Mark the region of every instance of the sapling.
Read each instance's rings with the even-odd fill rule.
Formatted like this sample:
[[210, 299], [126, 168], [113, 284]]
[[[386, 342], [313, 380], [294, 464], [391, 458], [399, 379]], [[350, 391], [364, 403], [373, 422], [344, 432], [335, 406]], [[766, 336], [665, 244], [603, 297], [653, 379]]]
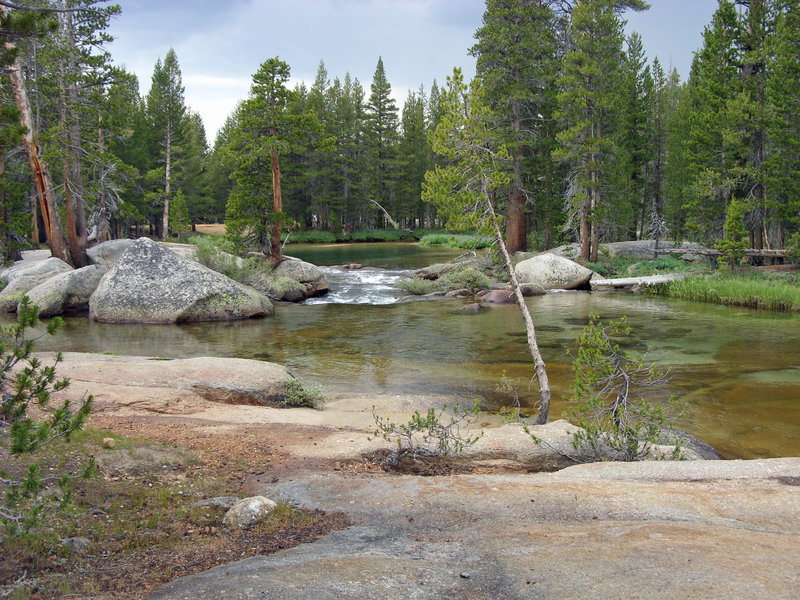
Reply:
[[[614, 338], [628, 336], [631, 330], [626, 324], [626, 317], [603, 324], [598, 315], [591, 315], [589, 323], [577, 339], [578, 347], [573, 366], [575, 377], [572, 386], [572, 419], [580, 428], [573, 436], [573, 445], [576, 451], [594, 456], [597, 460], [613, 460], [632, 461], [649, 456], [653, 445], [663, 443], [664, 431], [684, 413], [674, 396], [664, 403], [650, 402], [638, 390], [668, 383], [669, 375], [658, 370], [655, 364], [646, 364], [644, 355], [636, 356], [622, 349]], [[681, 458], [681, 442], [669, 441], [676, 445], [672, 458]]]

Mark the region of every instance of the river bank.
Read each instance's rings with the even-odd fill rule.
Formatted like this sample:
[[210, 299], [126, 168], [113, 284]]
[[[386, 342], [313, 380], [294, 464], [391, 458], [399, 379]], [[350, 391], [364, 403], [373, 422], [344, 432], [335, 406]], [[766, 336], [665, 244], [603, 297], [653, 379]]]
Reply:
[[[386, 443], [369, 439], [373, 410], [401, 418], [422, 405], [446, 401], [446, 397], [390, 396], [337, 397], [320, 410], [234, 405], [208, 399], [210, 383], [198, 374], [178, 385], [153, 375], [146, 387], [118, 375], [128, 357], [110, 357], [113, 368], [103, 368], [104, 358], [68, 354], [59, 373], [73, 378], [69, 394], [82, 394], [85, 388], [98, 394], [91, 426], [161, 444], [166, 448], [186, 448], [244, 468], [240, 476], [217, 487], [218, 494], [242, 497], [260, 494], [303, 510], [345, 513], [350, 525], [311, 544], [227, 564], [173, 581], [146, 595], [155, 599], [271, 597], [279, 600], [309, 598], [470, 598], [697, 598], [748, 597], [793, 598], [799, 582], [796, 565], [800, 559], [800, 458], [747, 461], [699, 461], [577, 465], [552, 473], [526, 473], [520, 467], [533, 458], [519, 451], [513, 456], [498, 452], [500, 440], [506, 453], [513, 430], [482, 419], [487, 444], [471, 456], [477, 471], [431, 477], [387, 473], [367, 458]], [[188, 486], [185, 503], [202, 499]], [[74, 597], [118, 597], [95, 592]], [[95, 453], [102, 460], [109, 451], [97, 446]], [[147, 358], [130, 359], [130, 363], [148, 365]], [[552, 423], [553, 436], [563, 425]]]

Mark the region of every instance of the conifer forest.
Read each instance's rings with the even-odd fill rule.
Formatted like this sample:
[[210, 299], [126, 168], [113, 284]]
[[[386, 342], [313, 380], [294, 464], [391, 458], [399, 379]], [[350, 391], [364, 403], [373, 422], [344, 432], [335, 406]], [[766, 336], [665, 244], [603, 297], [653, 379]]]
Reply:
[[[228, 117], [214, 140], [208, 140], [201, 117], [186, 104], [179, 57], [172, 49], [154, 64], [148, 93], [143, 96], [136, 76], [117, 65], [107, 49], [109, 23], [124, 7], [94, 0], [0, 0], [0, 185], [0, 246], [7, 261], [20, 250], [41, 244], [77, 267], [87, 264], [86, 248], [95, 242], [144, 234], [163, 239], [191, 230], [198, 223], [226, 223], [228, 236], [237, 237], [268, 253], [276, 245], [275, 222], [282, 236], [304, 230], [343, 232], [365, 229], [443, 227], [447, 224], [422, 194], [426, 173], [448, 160], [432, 151], [432, 133], [444, 117], [441, 99], [453, 74], [447, 73], [409, 93], [400, 106], [391, 94], [391, 68], [377, 56], [372, 81], [362, 82], [347, 73], [329, 73], [322, 56], [314, 82], [290, 86], [291, 64], [269, 55], [253, 75], [250, 93]], [[489, 0], [469, 53], [476, 59], [476, 83], [489, 114], [489, 144], [508, 153], [505, 185], [495, 193], [509, 251], [540, 250], [571, 241], [580, 241], [582, 258], [595, 261], [600, 242], [661, 238], [717, 244], [724, 239], [753, 249], [800, 247], [800, 6], [798, 0], [723, 0], [707, 25], [689, 73], [679, 73], [646, 56], [641, 36], [622, 31], [626, 12], [648, 10], [644, 0]]]

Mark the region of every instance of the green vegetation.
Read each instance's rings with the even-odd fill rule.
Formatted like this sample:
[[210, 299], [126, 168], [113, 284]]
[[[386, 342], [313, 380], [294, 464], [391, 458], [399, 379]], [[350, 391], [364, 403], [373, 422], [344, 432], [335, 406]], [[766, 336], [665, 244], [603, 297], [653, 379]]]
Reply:
[[426, 235], [420, 239], [419, 243], [423, 245], [430, 246], [437, 245], [465, 249], [482, 249], [492, 247], [493, 241], [489, 236], [474, 234], [451, 234], [443, 233], [441, 234], [430, 234]]
[[[40, 467], [34, 463], [19, 466], [17, 470], [7, 471], [6, 457], [31, 454], [60, 438], [69, 439], [72, 434], [84, 426], [92, 407], [92, 396], [86, 396], [76, 407], [70, 400], [64, 400], [56, 407], [51, 406], [51, 394], [66, 389], [69, 385], [67, 378], [57, 378], [56, 367], [62, 357], [58, 353], [52, 366], [46, 366], [32, 354], [35, 340], [27, 337], [29, 330], [38, 324], [38, 307], [30, 304], [26, 295], [19, 304], [16, 324], [0, 332], [0, 388], [2, 395], [0, 406], [0, 453], [4, 463], [0, 473], [0, 487], [4, 496], [0, 500], [0, 525], [4, 539], [27, 533], [41, 524], [50, 514], [64, 509], [71, 497], [70, 478], [76, 473], [62, 469], [44, 475]], [[63, 323], [57, 318], [47, 324], [46, 335], [54, 335]], [[93, 462], [88, 460], [82, 474], [87, 477], [93, 469]], [[30, 408], [43, 415], [37, 419], [31, 415]]]
[[228, 239], [217, 236], [194, 236], [187, 241], [196, 246], [196, 259], [203, 265], [236, 281], [250, 285], [257, 280], [269, 274], [272, 270], [269, 264], [261, 256], [249, 256], [243, 259], [238, 255], [241, 250], [241, 246]]
[[[447, 404], [438, 412], [432, 407], [426, 413], [414, 412], [410, 420], [404, 424], [397, 424], [376, 414], [372, 408], [376, 427], [373, 435], [397, 444], [395, 455], [410, 454], [424, 456], [447, 456], [461, 452], [478, 441], [484, 434], [470, 435], [461, 431], [476, 422], [480, 411], [480, 403], [477, 399], [471, 406], [467, 407], [455, 403], [449, 413]], [[446, 414], [449, 418], [449, 422], [442, 421]]]
[[368, 229], [359, 230], [349, 233], [335, 233], [331, 231], [310, 230], [290, 232], [288, 244], [299, 243], [318, 243], [323, 244], [353, 242], [393, 242], [416, 241], [417, 237], [413, 231], [398, 229]]
[[790, 312], [800, 311], [800, 277], [797, 273], [789, 274], [751, 271], [753, 272], [732, 274], [720, 272], [705, 276], [689, 277], [650, 288], [653, 293], [676, 298], [726, 305]]
[[279, 401], [281, 406], [289, 408], [301, 407], [310, 408], [321, 409], [326, 399], [321, 390], [316, 387], [304, 387], [300, 381], [293, 379], [284, 383], [282, 387], [282, 397]]
[[605, 277], [610, 278], [638, 277], [666, 273], [691, 272], [709, 270], [709, 265], [689, 263], [673, 255], [663, 256], [653, 260], [644, 260], [625, 258], [612, 258], [605, 256], [601, 253], [597, 262], [591, 262], [579, 258], [575, 260], [590, 269], [597, 272]]
[[588, 455], [597, 460], [612, 460], [633, 461], [650, 456], [654, 445], [667, 443], [674, 444], [673, 459], [681, 458], [681, 443], [665, 434], [671, 425], [683, 412], [674, 397], [665, 403], [647, 401], [640, 393], [640, 389], [664, 384], [669, 380], [665, 374], [658, 371], [655, 364], [644, 364], [644, 356], [636, 356], [621, 349], [618, 339], [630, 336], [630, 328], [625, 325], [625, 318], [603, 324], [597, 315], [592, 315], [589, 323], [577, 338], [578, 348], [573, 364], [575, 376], [572, 386], [570, 420], [580, 428], [573, 436], [573, 446], [580, 455]]
[[445, 274], [434, 280], [430, 280], [415, 276], [400, 281], [396, 286], [411, 295], [424, 295], [436, 292], [448, 292], [458, 290], [467, 290], [473, 294], [481, 290], [488, 289], [491, 284], [491, 280], [481, 272], [471, 267], [467, 267]]

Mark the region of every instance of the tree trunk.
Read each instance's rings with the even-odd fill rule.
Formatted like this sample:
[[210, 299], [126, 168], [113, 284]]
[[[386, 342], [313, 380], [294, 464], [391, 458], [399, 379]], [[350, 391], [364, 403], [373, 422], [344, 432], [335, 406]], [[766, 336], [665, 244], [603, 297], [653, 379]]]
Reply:
[[489, 194], [484, 184], [483, 193], [494, 231], [495, 238], [503, 256], [505, 266], [508, 273], [519, 309], [526, 327], [527, 340], [533, 361], [540, 392], [540, 404], [535, 424], [540, 425], [547, 423], [549, 415], [551, 391], [544, 361], [537, 343], [535, 328], [533, 321], [521, 291], [519, 282], [516, 276], [510, 256], [505, 244]]
[[64, 145], [63, 166], [65, 208], [67, 223], [67, 231], [71, 261], [77, 269], [92, 263], [87, 253], [87, 243], [88, 233], [86, 228], [84, 195], [82, 172], [81, 140], [80, 123], [75, 111], [78, 101], [78, 96], [75, 82], [69, 79], [77, 70], [75, 63], [72, 18], [71, 13], [65, 13], [60, 15], [64, 48], [68, 55], [65, 67], [64, 60], [60, 64], [59, 76], [60, 82], [60, 103], [62, 126], [62, 140]]
[[[21, 71], [19, 59], [5, 69], [10, 77], [16, 106], [20, 113], [20, 123], [27, 130], [23, 136], [23, 146], [28, 158], [37, 193], [41, 208], [47, 242], [53, 256], [69, 262], [69, 259], [57, 207], [52, 180], [47, 167], [42, 158], [42, 152], [38, 142], [33, 122], [31, 109]], [[5, 18], [9, 12], [5, 6], [0, 5], [0, 16]], [[12, 43], [6, 42], [6, 49], [12, 49], [16, 46]]]
[[170, 196], [171, 189], [170, 182], [171, 156], [172, 127], [170, 123], [167, 124], [165, 156], [165, 186], [164, 207], [162, 223], [162, 230], [161, 239], [165, 241], [168, 237]]
[[281, 233], [282, 221], [280, 217], [282, 210], [282, 201], [281, 190], [280, 171], [277, 153], [273, 151], [271, 155], [273, 194], [273, 203], [274, 221], [272, 227], [270, 259], [274, 267], [282, 261], [281, 242]]
[[[527, 239], [526, 222], [524, 210], [524, 195], [522, 190], [521, 157], [525, 149], [521, 145], [517, 148], [512, 160], [512, 172], [508, 200], [506, 223], [506, 246], [510, 254], [520, 251], [524, 252], [527, 248]], [[512, 130], [515, 136], [519, 137], [522, 121], [522, 108], [521, 101], [515, 99], [512, 103]]]

